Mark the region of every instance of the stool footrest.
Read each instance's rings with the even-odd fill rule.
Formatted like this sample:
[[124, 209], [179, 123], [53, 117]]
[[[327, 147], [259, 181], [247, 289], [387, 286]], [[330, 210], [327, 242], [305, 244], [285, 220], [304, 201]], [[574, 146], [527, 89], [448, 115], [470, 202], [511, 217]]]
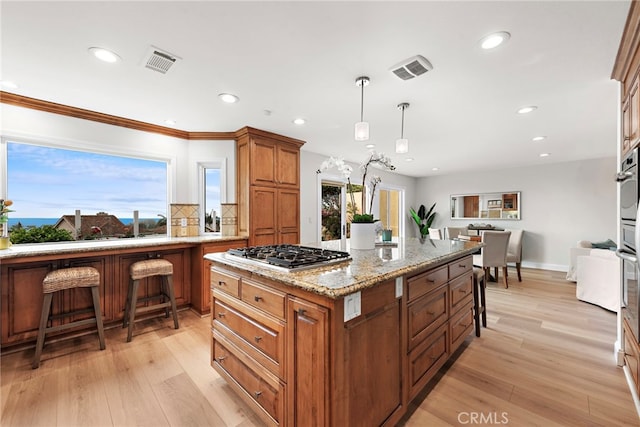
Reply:
[[165, 303], [157, 304], [152, 306], [146, 307], [137, 307], [135, 311], [137, 313], [136, 314], [148, 312], [166, 308], [171, 308], [171, 302], [167, 302]]
[[71, 323], [53, 326], [52, 327], [48, 327], [45, 329], [45, 333], [53, 332], [58, 331], [69, 329], [73, 327], [81, 326], [91, 324], [96, 324], [97, 322], [96, 318], [91, 318], [89, 319], [82, 320], [78, 321], [75, 321]]

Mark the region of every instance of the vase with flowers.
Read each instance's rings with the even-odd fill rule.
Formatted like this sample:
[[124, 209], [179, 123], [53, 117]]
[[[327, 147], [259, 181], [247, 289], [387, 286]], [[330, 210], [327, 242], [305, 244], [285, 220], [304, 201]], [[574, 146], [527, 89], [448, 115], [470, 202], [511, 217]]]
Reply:
[[[373, 213], [373, 203], [377, 186], [382, 181], [380, 176], [374, 175], [367, 182], [367, 176], [369, 171], [369, 167], [374, 165], [383, 169], [390, 170], [396, 170], [388, 157], [383, 154], [372, 151], [367, 159], [360, 167], [362, 174], [362, 185], [361, 202], [362, 212], [358, 214], [358, 207], [355, 201], [354, 190], [354, 185], [352, 185], [350, 178], [352, 171], [352, 167], [346, 164], [342, 158], [337, 158], [331, 157], [323, 162], [320, 167], [316, 172], [321, 173], [331, 168], [336, 167], [347, 180], [347, 189], [351, 199], [351, 207], [352, 215], [351, 219], [350, 238], [350, 247], [353, 249], [375, 249], [376, 228], [375, 225], [376, 220]], [[370, 193], [368, 209], [366, 209], [366, 195], [365, 189]]]
[[13, 205], [13, 201], [6, 199], [0, 199], [0, 225], [1, 229], [0, 238], [0, 249], [6, 249], [10, 246], [10, 242], [8, 234], [8, 213], [14, 211], [8, 208]]

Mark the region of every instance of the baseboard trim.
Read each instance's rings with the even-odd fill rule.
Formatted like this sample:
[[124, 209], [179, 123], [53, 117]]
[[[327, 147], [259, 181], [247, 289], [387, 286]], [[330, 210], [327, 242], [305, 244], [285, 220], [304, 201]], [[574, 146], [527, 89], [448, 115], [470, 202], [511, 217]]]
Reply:
[[526, 268], [541, 269], [546, 270], [557, 271], [568, 272], [568, 265], [542, 263], [526, 262], [522, 261], [522, 267]]

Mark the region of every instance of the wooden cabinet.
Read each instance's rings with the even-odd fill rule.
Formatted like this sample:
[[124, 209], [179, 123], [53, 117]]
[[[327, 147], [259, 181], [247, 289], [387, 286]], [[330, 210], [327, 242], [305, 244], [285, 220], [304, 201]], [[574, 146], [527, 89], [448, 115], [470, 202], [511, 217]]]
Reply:
[[639, 360], [640, 351], [638, 342], [625, 319], [623, 323], [624, 346], [625, 352], [624, 359], [633, 380], [636, 392], [640, 392], [639, 377]]
[[287, 426], [323, 426], [328, 424], [329, 394], [329, 389], [328, 351], [329, 347], [328, 330], [328, 312], [326, 308], [299, 298], [291, 296], [288, 300], [287, 310], [290, 321], [287, 329], [288, 337], [288, 358], [289, 362], [287, 371], [288, 401]]
[[[1, 292], [0, 309], [0, 344], [3, 349], [31, 344], [36, 340], [43, 298], [42, 282], [47, 273], [55, 269], [82, 266], [92, 266], [100, 272], [101, 280], [99, 289], [101, 309], [105, 325], [120, 323], [122, 319], [129, 281], [129, 266], [136, 261], [160, 257], [173, 263], [173, 282], [176, 301], [179, 307], [189, 307], [194, 294], [199, 301], [193, 309], [202, 314], [210, 310], [210, 283], [216, 281], [220, 288], [234, 287], [234, 278], [217, 275], [210, 270], [210, 262], [202, 259], [203, 254], [246, 245], [246, 238], [231, 241], [196, 243], [183, 242], [161, 245], [151, 243], [147, 246], [112, 249], [95, 248], [88, 251], [44, 254], [3, 259], [0, 268], [0, 288]], [[52, 314], [92, 308], [92, 297], [83, 289], [68, 289], [56, 294], [53, 300]], [[141, 280], [139, 298], [158, 294], [160, 289], [160, 277], [152, 277]], [[94, 326], [89, 325], [72, 331], [59, 331], [60, 335], [94, 330]], [[71, 322], [73, 318], [54, 319], [54, 323]], [[203, 277], [207, 280], [206, 290], [201, 289]], [[207, 299], [206, 305], [202, 305], [202, 297]], [[89, 312], [80, 316], [92, 317]], [[207, 271], [201, 271], [206, 265]], [[274, 328], [272, 324], [265, 325]]]
[[237, 240], [228, 240], [217, 242], [209, 242], [198, 245], [192, 249], [191, 258], [192, 265], [191, 268], [191, 302], [193, 310], [202, 315], [206, 315], [212, 312], [210, 304], [211, 300], [210, 288], [211, 278], [211, 262], [203, 258], [205, 254], [224, 252], [229, 249], [247, 246], [247, 239], [239, 239]]
[[518, 210], [518, 195], [515, 193], [504, 193], [506, 194], [502, 194], [502, 209], [505, 210]]
[[[268, 426], [291, 426], [396, 425], [407, 411], [410, 401], [421, 392], [473, 329], [472, 257], [465, 257], [413, 275], [384, 281], [343, 298], [331, 298], [302, 290], [214, 260], [211, 277], [213, 316], [212, 331], [211, 365]], [[359, 306], [358, 315], [345, 317], [346, 306]], [[354, 299], [353, 304], [346, 302], [346, 298]]]
[[240, 235], [247, 236], [249, 246], [286, 243], [299, 243], [300, 225], [300, 189], [300, 148], [305, 142], [294, 139], [247, 127], [237, 131], [237, 183], [238, 227]]

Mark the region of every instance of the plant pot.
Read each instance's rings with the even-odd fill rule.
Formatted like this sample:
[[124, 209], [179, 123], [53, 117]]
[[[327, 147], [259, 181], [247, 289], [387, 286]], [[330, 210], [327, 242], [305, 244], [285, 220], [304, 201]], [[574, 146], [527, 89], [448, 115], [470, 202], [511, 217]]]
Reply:
[[11, 243], [9, 239], [9, 237], [0, 237], [0, 250], [4, 249], [8, 249], [11, 245]]
[[351, 223], [350, 248], [353, 249], [375, 249], [376, 231], [375, 227], [375, 223]]

